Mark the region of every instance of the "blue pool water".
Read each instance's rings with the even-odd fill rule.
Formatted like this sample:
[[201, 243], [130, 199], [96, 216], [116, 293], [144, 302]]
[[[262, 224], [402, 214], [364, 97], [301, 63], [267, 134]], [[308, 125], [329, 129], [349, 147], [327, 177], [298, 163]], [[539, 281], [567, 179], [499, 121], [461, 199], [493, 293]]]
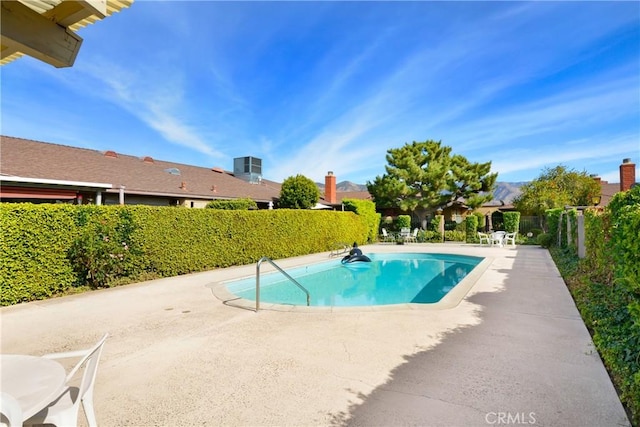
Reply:
[[[343, 264], [337, 259], [322, 263], [292, 269], [286, 271], [310, 292], [311, 298], [310, 306], [362, 306], [410, 303], [437, 303], [465, 277], [483, 258], [470, 256], [439, 254], [404, 253], [400, 254], [367, 254], [373, 262]], [[306, 294], [280, 273], [276, 272], [266, 274], [262, 272], [260, 280], [260, 301], [281, 304], [306, 305]], [[235, 295], [250, 300], [255, 300], [255, 277], [225, 283], [227, 289]]]

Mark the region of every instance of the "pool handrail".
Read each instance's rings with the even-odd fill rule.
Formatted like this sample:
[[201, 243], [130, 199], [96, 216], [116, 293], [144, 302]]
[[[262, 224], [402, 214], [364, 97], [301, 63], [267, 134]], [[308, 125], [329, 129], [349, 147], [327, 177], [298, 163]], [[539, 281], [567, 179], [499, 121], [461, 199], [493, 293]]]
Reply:
[[274, 261], [264, 255], [257, 263], [256, 268], [256, 312], [260, 311], [259, 310], [260, 300], [260, 268], [263, 261], [267, 261], [287, 278], [291, 281], [306, 294], [307, 306], [310, 306], [310, 295], [309, 291], [298, 282], [285, 271], [277, 265]]

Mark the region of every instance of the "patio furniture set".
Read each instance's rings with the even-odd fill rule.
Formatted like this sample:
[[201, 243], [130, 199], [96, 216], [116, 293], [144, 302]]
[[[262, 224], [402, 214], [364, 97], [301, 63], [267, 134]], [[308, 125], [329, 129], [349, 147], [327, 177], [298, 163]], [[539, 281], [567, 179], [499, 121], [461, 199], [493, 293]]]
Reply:
[[390, 233], [384, 228], [381, 229], [382, 234], [381, 239], [384, 242], [404, 243], [408, 243], [412, 242], [417, 243], [417, 235], [420, 229], [416, 228], [412, 232], [410, 228], [402, 228], [399, 233]]
[[515, 246], [517, 232], [509, 233], [502, 231], [497, 231], [490, 233], [486, 233], [478, 232], [479, 241], [481, 245], [485, 244], [489, 246], [494, 246], [503, 247], [507, 245]]
[[[507, 245], [515, 246], [517, 232], [509, 233], [502, 231], [494, 231], [496, 232], [486, 233], [478, 232], [478, 234], [480, 245], [503, 247]], [[403, 228], [398, 234], [389, 233], [385, 228], [381, 228], [381, 241], [384, 242], [405, 243], [412, 242], [417, 242], [417, 236], [419, 229], [415, 228], [412, 233], [409, 228]]]

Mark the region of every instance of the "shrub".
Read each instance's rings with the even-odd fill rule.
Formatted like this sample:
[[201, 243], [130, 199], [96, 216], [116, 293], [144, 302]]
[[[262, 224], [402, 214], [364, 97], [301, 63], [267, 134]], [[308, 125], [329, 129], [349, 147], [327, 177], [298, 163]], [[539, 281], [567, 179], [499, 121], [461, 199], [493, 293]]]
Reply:
[[9, 305], [36, 299], [43, 299], [62, 292], [72, 286], [75, 281], [75, 274], [72, 266], [66, 256], [71, 243], [78, 232], [74, 217], [77, 206], [62, 204], [56, 205], [12, 204], [0, 203], [0, 227], [2, 234], [0, 241], [0, 305]]
[[479, 212], [475, 212], [471, 213], [477, 218], [477, 231], [483, 231], [486, 227], [486, 216], [483, 214]]
[[396, 225], [397, 229], [408, 228], [410, 228], [411, 224], [411, 216], [409, 215], [399, 215], [396, 219]]
[[439, 232], [430, 230], [421, 230], [418, 234], [417, 238], [418, 242], [430, 242], [434, 243], [441, 242], [442, 238], [442, 237]]
[[[561, 227], [560, 219], [563, 209], [558, 208], [556, 209], [548, 209], [545, 213], [547, 224], [548, 233], [553, 236], [550, 241], [550, 245], [553, 244], [554, 246], [557, 242], [557, 238], [559, 227]], [[566, 234], [566, 226], [561, 230], [561, 234]]]
[[435, 232], [439, 233], [439, 229], [440, 221], [444, 221], [444, 217], [440, 215], [436, 215], [432, 220], [430, 224], [430, 229]]
[[302, 175], [295, 175], [297, 176], [286, 178], [282, 183], [279, 201], [280, 208], [303, 209], [308, 209], [314, 206], [319, 201], [319, 191], [317, 185], [310, 179]]
[[444, 237], [445, 241], [453, 241], [464, 242], [466, 238], [466, 232], [462, 231], [450, 230], [446, 230], [445, 233]]
[[535, 228], [530, 230], [531, 234], [532, 232], [532, 237], [537, 238], [537, 236], [543, 233], [543, 231], [542, 229]]
[[120, 277], [125, 270], [124, 265], [128, 259], [129, 245], [126, 240], [121, 237], [115, 225], [105, 221], [87, 226], [74, 241], [69, 251], [70, 260], [79, 277], [79, 283], [86, 283], [95, 288], [106, 286], [108, 280]]
[[253, 200], [249, 198], [239, 198], [241, 199], [227, 200], [214, 200], [206, 204], [206, 208], [228, 210], [242, 210], [257, 209], [257, 203]]
[[360, 216], [366, 223], [369, 229], [368, 233], [367, 242], [375, 242], [377, 239], [381, 218], [380, 214], [376, 212], [376, 206], [372, 201], [355, 199], [343, 199], [343, 203], [345, 210], [354, 212]]
[[553, 240], [553, 236], [551, 234], [547, 233], [543, 233], [538, 235], [536, 240], [538, 245], [542, 246], [544, 248], [550, 248], [552, 244]]
[[77, 285], [88, 285], [93, 288], [108, 287], [109, 283], [121, 278], [129, 276], [136, 276], [138, 272], [135, 267], [134, 256], [140, 257], [139, 250], [132, 243], [132, 236], [135, 232], [135, 226], [129, 210], [114, 206], [106, 207], [84, 206], [76, 209], [76, 219], [80, 232], [73, 241], [68, 251], [68, 258], [78, 276]]
[[455, 221], [445, 221], [444, 227], [445, 231], [455, 231], [453, 230], [460, 231], [464, 231], [464, 224], [460, 223], [460, 224]]
[[470, 215], [465, 218], [466, 230], [466, 243], [473, 243], [478, 241], [478, 236], [477, 234], [478, 226], [477, 222], [479, 218], [475, 215]]
[[578, 260], [574, 251], [556, 249], [551, 252], [570, 289], [586, 325], [592, 334], [595, 345], [620, 395], [620, 399], [628, 409], [632, 423], [640, 426], [640, 359], [638, 350], [640, 346], [640, 242], [637, 237], [640, 226], [640, 185], [626, 192], [617, 193], [604, 211], [588, 210], [584, 211], [585, 227], [586, 258]]
[[503, 214], [504, 228], [507, 233], [519, 232], [520, 212], [504, 212]]

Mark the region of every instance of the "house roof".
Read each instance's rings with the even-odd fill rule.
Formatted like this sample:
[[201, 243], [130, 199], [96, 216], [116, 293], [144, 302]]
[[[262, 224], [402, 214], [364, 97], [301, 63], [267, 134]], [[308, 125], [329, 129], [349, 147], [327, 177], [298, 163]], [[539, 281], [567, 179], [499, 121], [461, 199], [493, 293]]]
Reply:
[[345, 199], [371, 200], [372, 200], [371, 194], [367, 191], [337, 191], [336, 194], [336, 204], [341, 204], [344, 198]]
[[260, 184], [252, 184], [218, 168], [207, 168], [153, 159], [149, 157], [142, 158], [109, 151], [105, 152], [90, 149], [78, 148], [6, 136], [0, 136], [0, 173], [5, 176], [63, 181], [95, 182], [112, 184], [113, 188], [105, 192], [118, 192], [121, 185], [128, 194], [150, 195], [181, 198], [206, 199], [231, 199], [247, 197], [260, 202], [269, 202], [279, 197], [280, 184], [263, 179]]
[[610, 183], [606, 181], [600, 181], [601, 189], [601, 200], [598, 206], [607, 206], [610, 202], [613, 197], [616, 193], [620, 192], [620, 183]]

